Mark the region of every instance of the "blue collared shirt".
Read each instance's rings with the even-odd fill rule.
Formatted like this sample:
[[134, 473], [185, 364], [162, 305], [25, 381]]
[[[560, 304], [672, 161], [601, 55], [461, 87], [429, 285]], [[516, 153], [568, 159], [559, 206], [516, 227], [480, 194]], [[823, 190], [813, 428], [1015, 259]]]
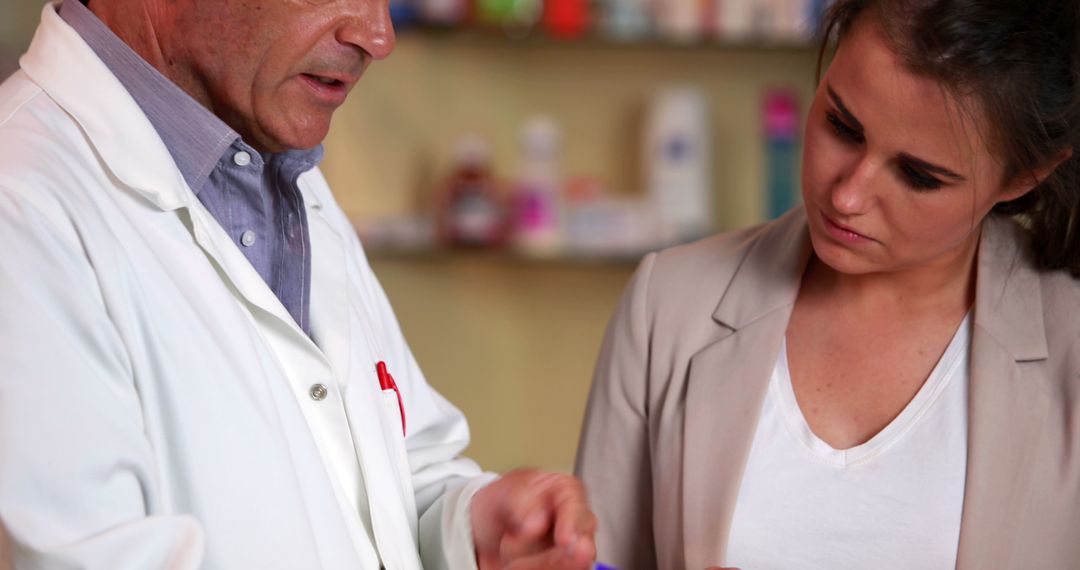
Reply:
[[296, 182], [300, 175], [318, 165], [323, 155], [322, 147], [271, 154], [260, 154], [244, 142], [236, 132], [142, 58], [107, 27], [80, 0], [65, 0], [58, 13], [84, 40], [122, 84], [145, 114], [165, 144], [185, 180], [201, 202], [227, 233], [304, 331], [310, 335], [309, 310], [310, 303], [311, 259], [309, 232], [303, 198]]

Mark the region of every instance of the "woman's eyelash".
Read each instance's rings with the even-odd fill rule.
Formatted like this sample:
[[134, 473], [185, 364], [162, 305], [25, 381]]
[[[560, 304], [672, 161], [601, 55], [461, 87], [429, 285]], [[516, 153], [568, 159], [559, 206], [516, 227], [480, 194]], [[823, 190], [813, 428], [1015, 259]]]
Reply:
[[944, 184], [941, 180], [918, 170], [906, 163], [901, 163], [899, 167], [907, 183], [914, 189], [927, 191], [940, 189]]
[[[906, 183], [912, 188], [919, 191], [930, 191], [942, 188], [944, 184], [941, 180], [920, 170], [905, 162], [901, 162], [898, 167]], [[828, 123], [837, 136], [852, 143], [861, 144], [865, 142], [864, 134], [853, 128], [846, 123], [835, 113], [828, 110], [825, 114]]]
[[865, 139], [862, 133], [854, 129], [842, 120], [833, 112], [826, 112], [826, 119], [829, 124], [835, 133], [842, 138], [858, 144], [863, 143]]

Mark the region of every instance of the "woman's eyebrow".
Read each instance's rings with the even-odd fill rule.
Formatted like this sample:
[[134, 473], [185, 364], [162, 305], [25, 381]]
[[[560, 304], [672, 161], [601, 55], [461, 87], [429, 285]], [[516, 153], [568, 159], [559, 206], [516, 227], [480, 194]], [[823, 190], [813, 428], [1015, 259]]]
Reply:
[[[930, 162], [906, 153], [901, 153], [898, 157], [912, 165], [928, 172], [941, 175], [959, 182], [967, 181], [965, 177], [948, 168]], [[851, 127], [858, 132], [862, 133], [864, 128], [860, 121], [854, 116], [846, 106], [841, 98], [831, 86], [826, 85], [826, 90], [832, 102], [840, 114], [849, 122]]]
[[928, 172], [941, 175], [959, 182], [966, 181], [965, 177], [945, 167], [934, 164], [906, 153], [900, 153], [899, 158], [919, 168]]
[[828, 94], [834, 105], [840, 113], [855, 131], [862, 133], [864, 129], [862, 124], [848, 109], [843, 102], [842, 98], [836, 93], [832, 87], [827, 85], [826, 88]]

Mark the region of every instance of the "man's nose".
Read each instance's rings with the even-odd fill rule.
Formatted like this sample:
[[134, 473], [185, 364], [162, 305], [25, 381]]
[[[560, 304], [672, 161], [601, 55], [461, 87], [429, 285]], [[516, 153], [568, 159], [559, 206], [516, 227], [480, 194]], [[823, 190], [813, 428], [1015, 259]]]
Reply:
[[350, 15], [339, 28], [337, 34], [338, 41], [344, 44], [356, 46], [368, 53], [376, 60], [382, 59], [390, 55], [395, 45], [396, 38], [389, 12], [389, 0], [349, 0], [350, 8]]

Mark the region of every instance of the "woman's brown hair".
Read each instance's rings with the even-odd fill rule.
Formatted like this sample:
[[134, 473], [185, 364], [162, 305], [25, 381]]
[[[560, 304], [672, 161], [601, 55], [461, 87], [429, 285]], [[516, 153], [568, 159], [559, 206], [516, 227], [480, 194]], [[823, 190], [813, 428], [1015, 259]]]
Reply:
[[[879, 21], [897, 54], [913, 72], [936, 80], [958, 99], [972, 99], [981, 106], [981, 115], [990, 119], [991, 145], [1004, 165], [1007, 181], [1030, 173], [1036, 188], [1019, 199], [999, 204], [994, 212], [1017, 217], [1029, 231], [1032, 253], [1038, 268], [1049, 270], [1065, 269], [1080, 277], [1080, 151], [1080, 124], [1080, 2], [1074, 0], [836, 0], [824, 20], [819, 66], [828, 46], [841, 41], [857, 18], [870, 11]], [[1042, 181], [1035, 180], [1036, 171], [1071, 152], [1070, 156]]]

